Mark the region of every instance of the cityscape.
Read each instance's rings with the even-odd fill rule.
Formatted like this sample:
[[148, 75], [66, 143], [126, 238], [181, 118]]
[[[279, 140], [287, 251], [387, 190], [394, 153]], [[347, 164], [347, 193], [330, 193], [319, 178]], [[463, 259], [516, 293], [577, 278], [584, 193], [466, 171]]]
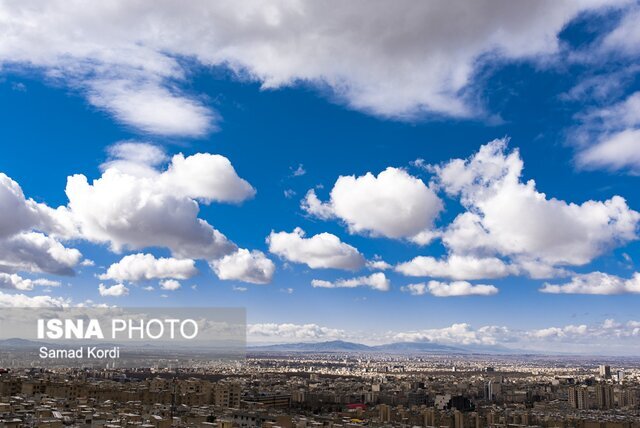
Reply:
[[249, 351], [245, 360], [178, 368], [162, 362], [156, 367], [127, 369], [109, 368], [44, 369], [30, 368], [0, 370], [0, 425], [8, 427], [36, 426], [51, 427], [76, 426], [99, 427], [122, 426], [252, 428], [360, 427], [365, 426], [420, 427], [637, 427], [640, 423], [640, 362], [622, 358], [599, 365], [597, 359], [581, 357], [492, 356], [482, 355], [391, 355], [348, 353], [308, 353], [290, 354]]

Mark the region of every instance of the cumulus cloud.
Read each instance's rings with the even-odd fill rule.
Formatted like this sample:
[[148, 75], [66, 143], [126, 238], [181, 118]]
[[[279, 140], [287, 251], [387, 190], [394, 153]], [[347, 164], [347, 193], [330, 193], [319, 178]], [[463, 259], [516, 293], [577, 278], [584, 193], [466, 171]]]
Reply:
[[581, 324], [583, 325], [569, 325], [561, 327], [552, 327], [535, 330], [528, 332], [528, 336], [532, 338], [539, 339], [549, 339], [553, 338], [556, 339], [560, 338], [565, 339], [570, 337], [583, 336], [588, 333], [588, 329], [587, 325]]
[[[78, 232], [70, 212], [65, 206], [54, 209], [25, 196], [19, 184], [3, 173], [0, 173], [0, 210], [2, 214], [0, 218], [0, 272], [10, 273], [23, 272], [42, 272], [61, 275], [73, 275], [75, 266], [80, 262], [82, 255], [78, 250], [65, 247], [61, 239], [76, 237]], [[30, 289], [34, 285], [23, 281], [10, 281], [21, 289]], [[9, 284], [9, 280], [5, 278], [5, 285]]]
[[423, 295], [427, 294], [428, 290], [427, 285], [424, 283], [416, 283], [412, 284], [409, 284], [405, 286], [401, 287], [401, 291], [410, 293], [412, 295], [417, 295], [415, 296]]
[[99, 284], [98, 290], [100, 295], [104, 297], [118, 297], [125, 296], [129, 294], [129, 289], [122, 284], [116, 284], [108, 287], [103, 284]]
[[42, 203], [37, 203], [32, 198], [27, 199], [18, 183], [0, 171], [0, 205], [3, 209], [3, 214], [0, 218], [0, 239], [14, 235], [20, 232], [34, 230], [61, 237], [74, 237], [77, 232], [71, 216], [65, 206], [54, 209]]
[[141, 176], [156, 177], [158, 173], [156, 168], [160, 166], [168, 160], [168, 156], [162, 147], [146, 142], [128, 140], [119, 142], [107, 147], [108, 159], [100, 165], [100, 170], [103, 172], [109, 169], [116, 169], [122, 172], [135, 176]]
[[561, 326], [555, 326], [526, 330], [513, 329], [506, 326], [484, 326], [476, 328], [467, 323], [457, 323], [446, 327], [404, 332], [392, 333], [388, 339], [396, 341], [426, 341], [443, 344], [465, 346], [481, 345], [514, 347], [518, 349], [530, 349], [534, 350], [557, 351], [558, 343], [562, 343], [564, 349], [570, 349], [576, 352], [592, 352], [596, 349], [607, 354], [619, 352], [623, 354], [637, 349], [637, 339], [640, 335], [640, 324], [636, 321], [629, 321], [625, 323], [618, 323], [613, 320], [607, 320], [600, 324], [589, 325], [585, 324], [572, 324]]
[[173, 191], [190, 198], [199, 200], [207, 203], [214, 202], [239, 203], [253, 197], [256, 191], [248, 182], [238, 176], [230, 161], [224, 156], [206, 153], [197, 153], [185, 158], [183, 154], [178, 154], [173, 157], [167, 170], [159, 176], [159, 184], [169, 191]]
[[37, 308], [48, 307], [54, 307], [58, 308], [67, 307], [70, 305], [70, 300], [59, 297], [55, 297], [43, 295], [39, 296], [29, 296], [22, 294], [11, 294], [0, 292], [0, 308], [16, 308], [33, 307]]
[[491, 285], [478, 284], [474, 285], [466, 281], [456, 281], [448, 283], [433, 280], [426, 283], [417, 283], [411, 284], [401, 287], [401, 290], [417, 296], [428, 294], [438, 297], [468, 296], [473, 295], [487, 296], [497, 294], [498, 290], [495, 286]]
[[513, 335], [507, 327], [495, 326], [484, 326], [476, 329], [467, 323], [458, 323], [442, 328], [425, 329], [411, 332], [401, 332], [393, 335], [392, 339], [396, 341], [407, 342], [425, 341], [453, 345], [495, 345], [507, 340]]
[[395, 270], [407, 276], [419, 276], [456, 279], [461, 280], [467, 280], [493, 278], [500, 278], [512, 274], [517, 273], [517, 269], [504, 263], [503, 261], [495, 257], [486, 257], [462, 256], [454, 254], [443, 260], [427, 256], [420, 256], [416, 257], [410, 261], [397, 265]]
[[599, 272], [591, 272], [591, 273], [573, 276], [568, 283], [560, 284], [555, 284], [545, 283], [540, 291], [544, 293], [557, 294], [580, 294], [607, 295], [633, 293], [640, 293], [640, 273], [635, 273], [630, 279], [626, 279], [610, 274]]
[[637, 342], [637, 338], [640, 337], [640, 322], [634, 320], [630, 320], [626, 322], [618, 322], [613, 319], [606, 319], [602, 323], [589, 325], [585, 324], [573, 324], [562, 326], [556, 326], [530, 330], [523, 334], [530, 341], [545, 341], [551, 343], [558, 342], [570, 344], [574, 343], [583, 344], [591, 347], [596, 343], [602, 344], [603, 347], [612, 347], [615, 349], [625, 345], [625, 341], [632, 341]]
[[188, 259], [162, 258], [157, 258], [150, 254], [137, 253], [123, 257], [119, 262], [113, 264], [108, 268], [106, 273], [100, 275], [99, 278], [103, 280], [110, 279], [117, 281], [130, 281], [134, 282], [138, 281], [164, 278], [187, 279], [195, 276], [198, 272], [195, 266], [194, 260]]
[[433, 168], [439, 186], [452, 196], [458, 196], [467, 211], [459, 215], [444, 232], [442, 238], [444, 244], [453, 254], [482, 255], [498, 255], [511, 258], [516, 265], [520, 262], [537, 262], [551, 266], [567, 266], [584, 265], [609, 250], [637, 238], [637, 231], [640, 214], [629, 208], [622, 197], [615, 196], [605, 201], [588, 201], [578, 204], [551, 198], [537, 191], [535, 181], [522, 182], [523, 162], [517, 150], [506, 152], [507, 141], [503, 139], [493, 141], [481, 147], [479, 151], [468, 159], [455, 159]]
[[433, 236], [431, 229], [435, 219], [443, 208], [442, 202], [438, 197], [421, 179], [412, 176], [402, 169], [389, 167], [375, 176], [369, 173], [359, 177], [353, 176], [340, 176], [332, 188], [329, 201], [324, 203], [317, 198], [314, 190], [310, 190], [301, 204], [302, 209], [308, 213], [323, 219], [334, 217], [345, 222], [351, 233], [363, 233], [397, 239], [408, 239], [420, 244], [426, 244]]
[[[197, 274], [193, 259], [203, 259], [211, 264], [224, 256], [236, 254], [235, 261], [248, 260], [237, 246], [199, 216], [199, 205], [217, 202], [236, 204], [254, 196], [256, 191], [248, 182], [239, 177], [228, 159], [219, 155], [200, 153], [189, 156], [178, 154], [169, 159], [163, 149], [152, 144], [125, 140], [108, 148], [109, 159], [101, 165], [102, 176], [90, 182], [84, 175], [69, 176], [65, 190], [69, 201], [68, 205], [54, 209], [25, 197], [19, 184], [0, 172], [0, 207], [9, 214], [0, 218], [0, 272], [16, 273], [21, 271], [71, 275], [83, 257], [78, 250], [64, 247], [62, 240], [81, 239], [96, 243], [107, 243], [114, 252], [155, 247], [168, 248], [174, 257], [157, 259], [150, 254], [136, 254], [125, 257], [113, 265], [99, 278], [120, 281], [135, 281], [165, 278], [185, 279]], [[239, 263], [232, 270], [232, 259], [224, 259], [225, 269], [216, 268], [225, 278], [244, 277], [260, 282], [269, 281], [274, 270], [271, 261], [253, 252], [242, 276], [238, 269]]]
[[345, 288], [368, 287], [380, 291], [388, 291], [390, 288], [390, 282], [383, 272], [377, 272], [379, 273], [374, 273], [368, 276], [364, 276], [348, 279], [340, 279], [334, 282], [316, 279], [312, 280], [312, 286], [315, 288]]
[[317, 325], [312, 323], [306, 324], [283, 323], [279, 324], [275, 323], [261, 323], [257, 324], [249, 324], [247, 327], [247, 334], [250, 339], [259, 340], [271, 340], [275, 341], [282, 340], [332, 340], [343, 338], [345, 334], [343, 330], [335, 329]]
[[0, 272], [0, 288], [13, 289], [27, 291], [33, 290], [35, 286], [60, 286], [60, 282], [46, 279], [42, 278], [34, 279], [24, 278], [16, 274], [9, 274]]
[[428, 285], [427, 285], [429, 293], [437, 297], [472, 296], [470, 295], [487, 296], [497, 294], [498, 290], [495, 286], [482, 284], [472, 284], [466, 281], [456, 281], [449, 283], [434, 281], [429, 281]]
[[164, 280], [161, 280], [159, 284], [160, 284], [160, 288], [163, 290], [173, 291], [177, 290], [181, 288], [181, 284], [179, 281], [172, 279], [168, 279]]
[[214, 260], [210, 263], [211, 267], [221, 280], [232, 280], [248, 282], [252, 284], [266, 284], [270, 283], [276, 268], [275, 264], [261, 251], [255, 250], [251, 251], [241, 248], [234, 253], [225, 256], [218, 260]]
[[225, 256], [218, 260], [215, 260], [210, 263], [211, 267], [220, 279], [225, 280], [236, 280], [256, 284], [267, 284], [271, 282], [275, 269], [274, 263], [261, 252], [256, 250], [252, 251], [245, 249], [239, 249], [235, 252]]
[[[56, 0], [45, 4], [30, 1], [3, 3], [0, 9], [0, 60], [3, 64], [43, 71], [47, 76], [85, 93], [90, 103], [109, 112], [124, 124], [155, 134], [201, 136], [215, 125], [215, 114], [200, 97], [179, 89], [189, 75], [188, 63], [226, 67], [241, 79], [260, 82], [263, 89], [273, 89], [305, 82], [328, 90], [333, 98], [352, 108], [385, 117], [410, 118], [423, 114], [466, 116], [477, 114], [480, 108], [472, 103], [474, 70], [483, 59], [517, 60], [538, 58], [558, 51], [558, 34], [570, 21], [583, 12], [597, 10], [620, 1], [565, 2], [549, 1], [522, 4], [499, 0], [443, 3], [401, 1], [390, 9], [386, 3], [366, 1], [318, 3], [311, 1], [286, 2], [275, 0], [251, 6], [229, 1], [186, 4], [145, 0], [134, 4], [125, 0], [90, 6], [78, 1]], [[611, 44], [624, 37], [613, 34]]]
[[75, 266], [80, 262], [82, 255], [78, 250], [66, 247], [55, 239], [42, 233], [32, 232], [23, 232], [5, 239], [0, 239], [0, 271], [42, 272], [60, 275], [73, 275]]
[[357, 270], [365, 266], [365, 259], [356, 248], [343, 242], [335, 235], [328, 233], [321, 233], [306, 239], [304, 230], [298, 227], [292, 232], [271, 232], [267, 239], [270, 252], [277, 255], [290, 262], [303, 263], [313, 269], [324, 268], [330, 268], [352, 270]]
[[392, 265], [383, 260], [378, 258], [374, 258], [373, 260], [370, 260], [366, 262], [366, 266], [368, 269], [375, 270], [384, 270], [391, 269]]
[[40, 206], [31, 199], [27, 200], [24, 195], [20, 186], [13, 180], [5, 174], [0, 173], [0, 205], [3, 209], [3, 214], [0, 218], [0, 238], [4, 238], [15, 234], [26, 229], [30, 229], [39, 222], [38, 215], [38, 207]]
[[[236, 203], [253, 196], [255, 192], [249, 184], [238, 176], [228, 160], [221, 156], [200, 153], [186, 158], [180, 154], [173, 157], [165, 171], [151, 170], [147, 164], [147, 169], [132, 169], [129, 164], [135, 163], [145, 166], [143, 162], [133, 159], [129, 150], [125, 160], [128, 164], [126, 173], [119, 169], [120, 163], [113, 164], [103, 172], [102, 176], [90, 183], [84, 175], [75, 175], [68, 178], [66, 192], [69, 199], [69, 207], [79, 225], [84, 238], [92, 241], [109, 243], [112, 249], [117, 252], [127, 249], [139, 249], [156, 246], [170, 248], [173, 254], [181, 258], [191, 258], [216, 259], [235, 251], [237, 247], [222, 234], [205, 221], [198, 218], [199, 206], [197, 201], [208, 203], [212, 201]], [[145, 171], [145, 175], [132, 175], [134, 171]], [[146, 154], [148, 147], [143, 145], [142, 149]]]

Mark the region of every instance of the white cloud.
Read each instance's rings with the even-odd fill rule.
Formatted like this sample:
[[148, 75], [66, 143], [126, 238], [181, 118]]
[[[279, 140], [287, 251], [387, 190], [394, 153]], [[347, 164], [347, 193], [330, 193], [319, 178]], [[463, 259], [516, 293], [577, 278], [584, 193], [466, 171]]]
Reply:
[[343, 242], [335, 235], [328, 233], [321, 233], [306, 239], [304, 230], [298, 227], [292, 232], [271, 232], [267, 239], [270, 252], [279, 256], [288, 261], [305, 264], [313, 269], [324, 268], [330, 268], [352, 270], [357, 270], [365, 266], [365, 259], [357, 249]]
[[382, 272], [374, 273], [368, 276], [364, 276], [348, 279], [340, 279], [334, 282], [316, 279], [312, 280], [312, 286], [315, 288], [345, 288], [368, 287], [380, 291], [388, 291], [390, 288], [390, 282]]
[[392, 268], [392, 265], [381, 259], [377, 258], [373, 259], [366, 262], [366, 266], [368, 269], [375, 270], [386, 270]]
[[405, 332], [397, 333], [392, 336], [392, 340], [405, 342], [426, 341], [444, 344], [455, 345], [496, 345], [510, 338], [512, 334], [507, 327], [493, 326], [486, 326], [475, 329], [469, 324], [465, 323], [457, 323], [447, 327], [421, 330], [410, 332]]
[[0, 218], [0, 238], [11, 236], [19, 232], [30, 228], [38, 223], [38, 205], [31, 199], [27, 200], [24, 195], [20, 186], [13, 180], [5, 174], [0, 173], [0, 205], [4, 214]]
[[0, 271], [9, 271], [42, 272], [60, 275], [74, 275], [73, 269], [80, 261], [82, 257], [81, 253], [75, 249], [68, 248], [53, 238], [42, 233], [26, 232], [18, 234], [6, 239], [0, 239]]
[[556, 343], [571, 344], [573, 343], [585, 345], [586, 349], [593, 348], [594, 344], [600, 344], [601, 349], [617, 350], [624, 347], [627, 341], [631, 341], [637, 343], [637, 338], [640, 337], [640, 322], [632, 320], [622, 323], [611, 319], [607, 319], [600, 324], [592, 325], [581, 324], [577, 325], [572, 324], [559, 327], [552, 327], [530, 330], [524, 334], [529, 341], [543, 341], [551, 344]]
[[178, 91], [153, 81], [141, 83], [137, 81], [103, 79], [91, 81], [87, 87], [88, 99], [92, 104], [109, 112], [120, 122], [147, 133], [171, 136], [185, 136], [196, 137], [201, 136], [214, 129], [215, 114], [199, 100], [187, 97]]
[[305, 169], [303, 164], [299, 164], [296, 168], [290, 167], [292, 177], [299, 177], [305, 175], [307, 171]]
[[118, 142], [106, 148], [109, 156], [108, 160], [100, 165], [100, 170], [103, 172], [111, 168], [116, 169], [120, 171], [134, 176], [145, 177], [156, 177], [158, 173], [156, 168], [160, 166], [169, 159], [163, 148], [159, 146], [149, 143], [130, 140]]
[[70, 300], [59, 297], [45, 296], [27, 296], [23, 294], [8, 294], [0, 291], [0, 307], [5, 308], [11, 308], [36, 307], [40, 308], [45, 307], [55, 307], [60, 308], [70, 306]]
[[628, 129], [609, 136], [592, 146], [579, 153], [577, 157], [578, 164], [584, 167], [602, 168], [616, 170], [627, 169], [635, 175], [640, 175], [640, 129]]
[[[201, 153], [186, 157], [181, 154], [173, 156], [164, 170], [162, 166], [168, 159], [163, 149], [148, 143], [125, 141], [108, 148], [109, 158], [101, 167], [102, 176], [90, 183], [84, 175], [68, 176], [66, 191], [69, 202], [68, 206], [54, 209], [26, 198], [18, 184], [0, 172], [0, 208], [12, 214], [0, 217], [0, 272], [43, 272], [62, 275], [74, 275], [73, 269], [83, 258], [78, 250], [65, 248], [59, 239], [82, 239], [95, 243], [109, 243], [112, 251], [119, 252], [154, 247], [167, 247], [175, 257], [157, 259], [149, 254], [137, 254], [124, 257], [120, 262], [113, 265], [100, 278], [121, 281], [135, 281], [163, 278], [187, 279], [197, 273], [192, 259], [204, 259], [211, 265], [224, 256], [235, 254], [239, 262], [243, 253], [221, 233], [199, 217], [199, 203], [223, 202], [238, 203], [255, 196], [255, 189], [238, 175], [228, 159], [223, 156]], [[273, 263], [259, 253], [253, 252], [243, 274], [236, 269], [234, 274], [231, 259], [225, 259], [224, 272], [218, 269], [224, 277], [246, 277], [252, 282], [264, 282], [270, 280], [274, 270]]]
[[551, 327], [542, 329], [534, 330], [528, 333], [529, 337], [537, 339], [546, 339], [559, 338], [566, 339], [570, 337], [585, 336], [588, 332], [588, 326], [584, 325], [569, 325], [562, 327]]
[[448, 297], [461, 296], [478, 295], [487, 296], [497, 294], [499, 290], [494, 285], [472, 284], [466, 281], [456, 281], [448, 283], [433, 280], [426, 283], [421, 283], [409, 284], [401, 288], [402, 291], [418, 296], [428, 294], [438, 297]]
[[344, 334], [344, 330], [335, 329], [317, 325], [317, 324], [269, 323], [259, 323], [257, 324], [249, 324], [247, 327], [247, 332], [249, 339], [260, 340], [299, 340], [303, 341], [308, 340], [330, 340], [343, 338]]
[[405, 170], [390, 167], [375, 176], [369, 173], [359, 177], [353, 176], [339, 176], [331, 192], [329, 202], [323, 203], [319, 201], [313, 190], [309, 190], [300, 207], [310, 214], [325, 219], [333, 216], [345, 221], [351, 233], [368, 233], [372, 235], [398, 239], [403, 238], [415, 241], [420, 244], [426, 244], [431, 236], [430, 232], [435, 219], [443, 208], [442, 202], [430, 188], [421, 180], [408, 174]]
[[46, 279], [42, 278], [37, 279], [33, 279], [24, 278], [16, 274], [9, 274], [0, 272], [0, 288], [14, 289], [18, 290], [27, 291], [33, 290], [34, 286], [45, 286], [49, 287], [54, 286], [60, 286], [60, 282]]
[[416, 283], [412, 284], [409, 284], [405, 286], [401, 287], [401, 291], [410, 293], [412, 295], [418, 296], [427, 294], [428, 290], [427, 285], [424, 283]]
[[549, 197], [537, 191], [533, 180], [521, 182], [523, 163], [517, 150], [506, 153], [507, 140], [493, 140], [467, 160], [455, 159], [432, 169], [438, 175], [438, 184], [451, 196], [459, 196], [462, 204], [468, 211], [458, 216], [443, 234], [443, 243], [453, 254], [490, 255], [499, 255], [511, 258], [515, 264], [533, 262], [543, 263], [551, 267], [560, 265], [584, 265], [612, 248], [637, 238], [637, 230], [640, 214], [630, 209], [622, 197], [616, 196], [603, 202], [590, 200], [578, 205]]
[[615, 29], [610, 32], [602, 41], [601, 46], [604, 50], [614, 51], [631, 56], [636, 56], [640, 51], [640, 30], [637, 23], [640, 22], [640, 9], [635, 2], [635, 7], [631, 7], [618, 24]]
[[335, 216], [332, 206], [330, 204], [324, 203], [318, 198], [316, 194], [314, 189], [310, 189], [306, 194], [304, 198], [301, 202], [301, 208], [309, 214], [321, 219], [326, 220], [334, 218]]
[[219, 202], [238, 203], [251, 198], [255, 195], [256, 191], [248, 182], [238, 176], [230, 161], [224, 156], [206, 153], [197, 153], [186, 158], [181, 154], [174, 155], [166, 172], [162, 173], [159, 178], [160, 184], [169, 191], [173, 191], [190, 198], [209, 203], [213, 201]]
[[[0, 272], [43, 272], [62, 275], [73, 275], [75, 266], [80, 262], [82, 255], [78, 250], [65, 247], [58, 239], [77, 236], [77, 230], [70, 213], [65, 207], [53, 209], [42, 203], [37, 203], [32, 198], [27, 199], [18, 183], [4, 174], [0, 173], [0, 236]], [[25, 283], [21, 283], [23, 287], [27, 287]]]
[[177, 290], [181, 288], [181, 284], [179, 281], [172, 279], [165, 279], [167, 280], [162, 280], [159, 282], [161, 290], [166, 290], [173, 291]]
[[485, 296], [493, 295], [498, 293], [498, 289], [494, 285], [476, 284], [472, 284], [466, 281], [455, 281], [450, 283], [446, 283], [437, 281], [429, 281], [428, 286], [429, 293], [437, 297], [443, 297], [466, 296], [474, 295]]
[[640, 273], [636, 273], [629, 279], [624, 279], [620, 277], [600, 272], [594, 272], [586, 274], [578, 275], [573, 276], [570, 281], [564, 284], [555, 284], [545, 283], [540, 291], [544, 293], [557, 294], [580, 294], [607, 295], [631, 293], [640, 293]]
[[[231, 1], [179, 4], [147, 0], [134, 3], [124, 0], [87, 6], [80, 1], [56, 0], [43, 4], [31, 1], [3, 3], [0, 7], [0, 59], [1, 63], [43, 70], [49, 77], [85, 92], [90, 102], [114, 115], [121, 122], [148, 132], [170, 135], [201, 135], [212, 127], [215, 114], [200, 99], [176, 88], [189, 76], [188, 63], [229, 68], [240, 78], [260, 82], [265, 90], [307, 82], [329, 90], [332, 96], [352, 108], [387, 117], [406, 118], [425, 113], [465, 116], [477, 113], [478, 107], [469, 102], [476, 65], [488, 59], [533, 59], [558, 51], [558, 33], [580, 13], [620, 2], [616, 1], [562, 2], [554, 1], [518, 3], [497, 0], [468, 3], [448, 2], [444, 3], [401, 1], [392, 8], [382, 1], [326, 2], [273, 0], [251, 5]], [[621, 28], [612, 38], [611, 44], [633, 34]]]
[[187, 279], [195, 276], [198, 272], [195, 266], [195, 262], [191, 259], [157, 258], [150, 254], [145, 254], [140, 253], [125, 256], [118, 262], [111, 265], [106, 272], [98, 277], [103, 280], [110, 279], [117, 281], [130, 281], [134, 282], [138, 281], [164, 278]]
[[135, 177], [146, 178], [152, 178], [158, 181], [158, 186], [169, 192], [173, 192], [186, 197], [208, 203], [214, 202], [233, 203], [238, 203], [251, 198], [255, 195], [256, 191], [247, 181], [238, 176], [230, 161], [224, 156], [207, 153], [197, 153], [187, 157], [180, 153], [175, 155], [171, 158], [165, 171], [159, 171], [159, 167], [169, 159], [163, 149], [153, 144], [131, 141], [123, 141], [110, 146], [107, 150], [109, 154], [109, 160], [100, 166], [103, 173], [111, 168]]
[[253, 189], [243, 180], [238, 177], [227, 159], [217, 155], [197, 154], [186, 158], [181, 155], [174, 156], [166, 171], [157, 173], [153, 176], [138, 176], [120, 171], [117, 167], [106, 169], [100, 178], [90, 183], [84, 175], [75, 175], [68, 178], [66, 192], [69, 199], [69, 207], [80, 226], [84, 238], [94, 242], [107, 242], [115, 252], [125, 249], [138, 249], [155, 246], [169, 248], [175, 256], [182, 258], [194, 258], [215, 259], [234, 252], [237, 247], [205, 221], [198, 218], [199, 207], [196, 199], [206, 203], [210, 201], [237, 202], [253, 195]]
[[517, 269], [507, 265], [500, 259], [493, 257], [480, 258], [473, 256], [462, 256], [454, 254], [443, 260], [439, 260], [429, 256], [420, 256], [416, 257], [410, 261], [397, 265], [395, 270], [407, 276], [419, 276], [456, 279], [461, 280], [467, 280], [493, 278], [500, 278], [512, 274], [517, 273]]
[[252, 251], [245, 249], [239, 249], [235, 252], [225, 256], [218, 260], [215, 260], [210, 263], [211, 267], [219, 278], [223, 280], [236, 280], [256, 284], [267, 284], [271, 282], [275, 269], [274, 263], [261, 252], [256, 250]]
[[129, 289], [122, 284], [116, 284], [108, 287], [103, 284], [99, 284], [98, 290], [100, 295], [104, 297], [118, 297], [125, 296], [129, 294]]
[[[576, 157], [577, 166], [588, 169], [626, 170], [632, 174], [640, 175], [640, 92], [635, 92], [626, 99], [616, 104], [591, 111], [582, 116], [583, 122], [574, 133], [574, 137], [580, 144]], [[593, 144], [587, 144], [593, 140], [597, 141]]]
[[35, 202], [32, 198], [27, 199], [18, 183], [0, 171], [0, 206], [4, 214], [0, 217], [0, 239], [12, 236], [21, 232], [34, 230], [63, 237], [75, 236], [77, 232], [69, 212], [65, 207], [53, 209], [44, 204]]

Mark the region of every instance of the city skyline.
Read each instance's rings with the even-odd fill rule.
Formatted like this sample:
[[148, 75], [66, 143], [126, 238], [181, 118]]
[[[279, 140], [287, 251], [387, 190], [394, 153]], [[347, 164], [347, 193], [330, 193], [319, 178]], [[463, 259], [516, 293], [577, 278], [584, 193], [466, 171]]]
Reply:
[[[46, 7], [28, 2], [0, 4], [0, 113], [3, 129], [0, 163], [0, 307], [85, 305], [246, 307], [249, 344], [342, 341], [370, 344], [423, 340], [453, 346], [500, 346], [521, 350], [634, 356], [640, 349], [639, 294], [640, 148], [639, 9], [636, 2], [505, 4], [489, 13], [480, 6], [414, 4], [415, 17], [356, 2], [322, 10], [309, 2], [266, 2], [252, 11], [234, 4], [187, 5], [117, 2], [85, 8], [54, 0]], [[450, 28], [437, 22], [461, 16]]]

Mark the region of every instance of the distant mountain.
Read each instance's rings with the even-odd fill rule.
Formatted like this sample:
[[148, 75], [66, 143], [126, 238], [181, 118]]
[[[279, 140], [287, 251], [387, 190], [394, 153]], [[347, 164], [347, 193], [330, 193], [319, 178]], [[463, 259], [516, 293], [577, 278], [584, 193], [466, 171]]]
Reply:
[[309, 343], [292, 343], [282, 344], [249, 346], [247, 351], [254, 352], [289, 352], [312, 353], [318, 352], [335, 353], [378, 353], [401, 354], [438, 353], [453, 353], [457, 354], [480, 353], [492, 353], [497, 354], [512, 353], [513, 351], [507, 348], [486, 346], [470, 347], [457, 347], [430, 342], [399, 342], [387, 344], [371, 346], [350, 342], [337, 340], [335, 341]]
[[25, 339], [15, 338], [10, 338], [8, 339], [0, 340], [0, 348], [5, 349], [10, 349], [37, 348], [43, 346], [49, 346], [49, 344], [43, 342], [33, 341]]
[[363, 352], [372, 351], [372, 348], [366, 345], [337, 340], [336, 341], [332, 341], [312, 343], [295, 343], [270, 345], [250, 346], [248, 350], [257, 351], [277, 351], [300, 352]]
[[382, 345], [374, 346], [372, 349], [379, 352], [385, 352], [394, 353], [392, 352], [409, 353], [434, 352], [438, 353], [442, 352], [455, 353], [465, 353], [469, 352], [465, 348], [455, 347], [429, 342], [398, 342]]

